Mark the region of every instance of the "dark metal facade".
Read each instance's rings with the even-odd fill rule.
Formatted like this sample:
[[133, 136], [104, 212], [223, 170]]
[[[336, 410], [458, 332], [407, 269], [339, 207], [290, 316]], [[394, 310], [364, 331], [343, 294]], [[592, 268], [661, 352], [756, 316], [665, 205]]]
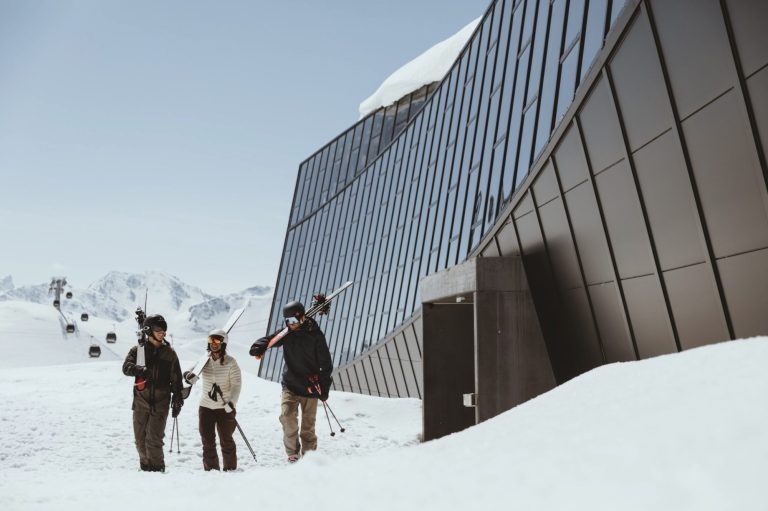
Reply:
[[[341, 187], [324, 189], [325, 176], [338, 175], [329, 145], [316, 165], [302, 164], [276, 290], [271, 325], [278, 328], [280, 304], [356, 280], [323, 323], [336, 364], [335, 388], [378, 395], [422, 397], [420, 278], [473, 257], [521, 255], [556, 378], [559, 383], [604, 363], [643, 358], [728, 339], [768, 333], [768, 198], [766, 155], [768, 127], [768, 2], [757, 0], [596, 1], [580, 0], [499, 0], [493, 3], [453, 68], [395, 139]], [[279, 350], [265, 357], [259, 375], [278, 380], [282, 361]]]

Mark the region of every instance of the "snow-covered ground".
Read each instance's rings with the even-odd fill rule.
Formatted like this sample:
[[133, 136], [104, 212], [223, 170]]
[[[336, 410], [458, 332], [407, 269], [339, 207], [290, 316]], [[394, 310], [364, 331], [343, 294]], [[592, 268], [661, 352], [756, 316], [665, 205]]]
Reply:
[[[768, 370], [768, 337], [724, 343], [643, 361], [603, 366], [472, 429], [420, 445], [421, 407], [418, 400], [384, 399], [334, 392], [329, 401], [347, 431], [332, 438], [321, 410], [318, 418], [319, 450], [293, 466], [285, 464], [278, 419], [280, 387], [255, 377], [256, 361], [239, 357], [246, 374], [237, 418], [259, 457], [255, 463], [237, 433], [240, 472], [204, 473], [195, 411], [200, 389], [195, 389], [180, 415], [180, 454], [166, 442], [167, 474], [140, 473], [131, 430], [131, 380], [120, 373], [121, 360], [131, 344], [112, 344], [120, 360], [79, 360], [65, 355], [69, 350], [82, 351], [72, 340], [62, 340], [56, 318], [15, 325], [27, 311], [22, 307], [11, 311], [0, 308], [0, 339], [3, 365], [0, 374], [0, 504], [2, 510], [55, 509], [59, 510], [163, 508], [284, 509], [343, 510], [480, 509], [761, 510], [768, 509], [768, 488], [763, 481], [768, 465]], [[193, 361], [182, 353], [183, 366]], [[45, 323], [55, 331], [42, 332]]]

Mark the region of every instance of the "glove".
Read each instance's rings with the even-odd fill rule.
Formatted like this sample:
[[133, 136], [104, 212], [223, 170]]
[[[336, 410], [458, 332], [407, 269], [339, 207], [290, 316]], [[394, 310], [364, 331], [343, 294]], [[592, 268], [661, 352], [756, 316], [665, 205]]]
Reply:
[[314, 375], [310, 375], [308, 378], [310, 382], [313, 386], [317, 384], [319, 384], [319, 375], [315, 374]]
[[224, 408], [226, 413], [231, 413], [235, 411], [235, 409], [234, 404], [230, 401], [226, 403]]
[[149, 381], [150, 377], [150, 372], [147, 367], [143, 366], [136, 365], [134, 368], [134, 372], [136, 377], [142, 378], [146, 381]]
[[185, 371], [183, 374], [184, 381], [190, 385], [190, 386], [195, 384], [194, 383], [199, 379], [199, 377], [190, 371]]
[[265, 347], [257, 346], [256, 347], [255, 345], [250, 348], [249, 353], [251, 356], [255, 356], [257, 359], [261, 359], [265, 353], [266, 349]]
[[172, 398], [171, 404], [172, 412], [172, 418], [176, 418], [178, 416], [183, 405], [183, 400], [180, 394], [174, 394]]
[[323, 402], [326, 402], [329, 396], [329, 390], [327, 387], [321, 394], [319, 399]]

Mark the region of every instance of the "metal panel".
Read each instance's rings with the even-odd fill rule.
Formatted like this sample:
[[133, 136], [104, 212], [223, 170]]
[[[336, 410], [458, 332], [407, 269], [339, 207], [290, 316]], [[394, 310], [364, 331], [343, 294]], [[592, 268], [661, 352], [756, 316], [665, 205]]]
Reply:
[[768, 62], [768, 32], [766, 28], [768, 24], [768, 2], [761, 0], [727, 0], [725, 1], [733, 30], [736, 44], [745, 76], [749, 76]]
[[680, 149], [671, 130], [633, 154], [633, 159], [662, 271], [705, 261], [704, 245], [699, 233], [696, 216], [693, 193]]
[[597, 174], [624, 158], [623, 142], [621, 136], [621, 131], [615, 111], [612, 105], [611, 93], [606, 85], [605, 79], [601, 79], [593, 88], [579, 114], [586, 148], [593, 173]]
[[584, 286], [579, 268], [577, 255], [569, 229], [564, 207], [561, 199], [558, 198], [539, 208], [539, 213], [543, 232], [552, 265], [552, 269], [560, 289], [569, 289]]
[[612, 282], [588, 287], [604, 350], [606, 362], [628, 361], [636, 359], [635, 351], [626, 324], [618, 290], [616, 284]]
[[722, 259], [718, 262], [727, 304], [732, 318], [735, 336], [740, 338], [761, 335], [768, 335], [768, 312], [765, 307], [768, 302], [768, 248], [758, 251]]
[[417, 386], [412, 364], [411, 363], [405, 341], [404, 337], [401, 332], [395, 336], [392, 342], [398, 358], [398, 363], [401, 367], [404, 380], [403, 387], [404, 385], [405, 392], [404, 396], [411, 397], [419, 397], [417, 394]]
[[392, 338], [379, 349], [379, 354], [382, 359], [386, 377], [391, 378], [389, 387], [391, 396], [396, 397], [405, 397], [407, 393], [401, 364], [394, 346], [394, 340]]
[[619, 275], [621, 279], [649, 274], [655, 271], [650, 245], [642, 212], [629, 165], [625, 160], [595, 177], [596, 184], [614, 254]]
[[578, 130], [572, 126], [568, 130], [555, 150], [554, 155], [556, 165], [558, 170], [563, 191], [567, 191], [582, 183], [588, 179], [588, 169], [587, 164], [579, 138]]
[[754, 112], [755, 121], [761, 142], [763, 153], [768, 155], [768, 66], [747, 81], [748, 92]]
[[635, 150], [643, 145], [671, 126], [673, 122], [668, 105], [668, 99], [659, 63], [654, 50], [654, 42], [645, 11], [641, 11], [612, 60], [610, 66], [618, 103], [624, 119], [627, 136], [631, 150]]
[[385, 388], [383, 380], [383, 376], [378, 358], [376, 356], [376, 360], [372, 360], [372, 354], [370, 353], [362, 359], [362, 366], [368, 385], [369, 394], [380, 396], [385, 394]]
[[586, 182], [569, 191], [565, 194], [567, 207], [570, 214], [575, 238], [581, 258], [587, 284], [594, 284], [606, 282], [613, 280], [609, 252], [594, 194], [590, 184]]
[[513, 212], [513, 217], [516, 219], [521, 217], [533, 211], [534, 205], [533, 199], [530, 194], [526, 194], [519, 202], [515, 208]]
[[[731, 87], [735, 84], [736, 74], [718, 0], [651, 0], [653, 15], [672, 88], [681, 119], [684, 119]], [[682, 29], [681, 20], [685, 21]]]
[[711, 279], [709, 271], [705, 263], [665, 272], [664, 276], [682, 348], [687, 349], [729, 339], [728, 331], [721, 311], [716, 289]]
[[655, 276], [647, 276], [626, 280], [622, 282], [639, 354], [642, 359], [663, 354], [672, 353], [677, 351], [662, 293]]
[[507, 221], [500, 229], [497, 235], [497, 240], [500, 248], [501, 256], [511, 256], [520, 254], [514, 223], [511, 221]]
[[571, 361], [571, 373], [568, 378], [574, 377], [604, 363], [604, 359], [598, 336], [591, 318], [590, 306], [586, 292], [583, 287], [562, 292], [564, 315], [568, 329], [567, 348], [569, 357]]
[[715, 256], [719, 258], [768, 246], [768, 217], [764, 200], [765, 188], [759, 163], [746, 120], [739, 113], [736, 94], [731, 91], [684, 122], [683, 128]]
[[532, 185], [537, 205], [540, 206], [550, 201], [559, 195], [559, 191], [554, 169], [551, 160], [548, 160]]

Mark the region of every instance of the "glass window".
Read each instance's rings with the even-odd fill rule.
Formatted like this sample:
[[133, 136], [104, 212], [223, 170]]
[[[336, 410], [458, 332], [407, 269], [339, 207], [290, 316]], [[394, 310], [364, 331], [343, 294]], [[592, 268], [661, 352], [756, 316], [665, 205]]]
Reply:
[[359, 153], [358, 169], [361, 170], [367, 166], [368, 160], [368, 146], [370, 141], [374, 115], [369, 115], [364, 123], [363, 131]]
[[574, 40], [576, 38], [580, 36], [584, 10], [584, 0], [570, 0], [568, 5], [567, 24], [565, 43], [566, 45], [570, 45]]
[[612, 28], [621, 12], [625, 6], [628, 0], [613, 0], [611, 3], [611, 19], [610, 23]]
[[576, 76], [579, 53], [578, 43], [570, 52], [563, 62], [561, 68], [559, 92], [557, 103], [556, 125], [557, 125], [565, 114], [573, 99], [576, 86]]
[[591, 65], [603, 45], [604, 39], [608, 0], [591, 0], [588, 5], [586, 33], [582, 37], [584, 47], [583, 52], [581, 70], [579, 79], [579, 83], [583, 80]]
[[325, 203], [328, 198], [328, 193], [330, 186], [330, 170], [331, 166], [329, 162], [330, 147], [327, 147], [322, 151], [321, 155], [319, 172], [315, 186], [321, 190], [319, 199], [318, 200], [318, 206]]
[[536, 155], [540, 152], [549, 139], [553, 128], [553, 118], [558, 69], [564, 19], [564, 0], [558, 0], [552, 4], [552, 10], [547, 49], [544, 67], [544, 73], [539, 102], [539, 108], [535, 149]]
[[384, 118], [381, 139], [380, 141], [381, 147], [386, 147], [391, 142], [396, 112], [397, 105], [393, 104], [388, 107], [384, 110]]
[[406, 96], [406, 97], [400, 100], [397, 104], [394, 132], [393, 137], [397, 137], [399, 133], [403, 130], [408, 120], [408, 113], [410, 105], [410, 96]]
[[377, 157], [379, 153], [379, 145], [383, 121], [384, 115], [384, 110], [380, 110], [375, 113], [371, 133], [371, 141], [369, 145], [368, 152], [367, 161], [371, 161]]
[[548, 13], [548, 9], [550, 4], [549, 0], [538, 0], [538, 11], [533, 39], [532, 59], [528, 90], [526, 97], [526, 104], [530, 103], [539, 93], [539, 88], [541, 77], [545, 43], [547, 39]]
[[515, 182], [514, 171], [519, 154], [519, 140], [522, 126], [523, 116], [525, 89], [530, 50], [530, 45], [521, 55], [518, 62], [518, 73], [516, 77], [515, 94], [513, 100], [512, 110], [510, 118], [510, 126], [507, 138], [508, 147], [506, 154], [505, 167], [506, 171], [502, 180], [502, 193], [501, 200], [503, 205], [507, 204], [511, 198]]

